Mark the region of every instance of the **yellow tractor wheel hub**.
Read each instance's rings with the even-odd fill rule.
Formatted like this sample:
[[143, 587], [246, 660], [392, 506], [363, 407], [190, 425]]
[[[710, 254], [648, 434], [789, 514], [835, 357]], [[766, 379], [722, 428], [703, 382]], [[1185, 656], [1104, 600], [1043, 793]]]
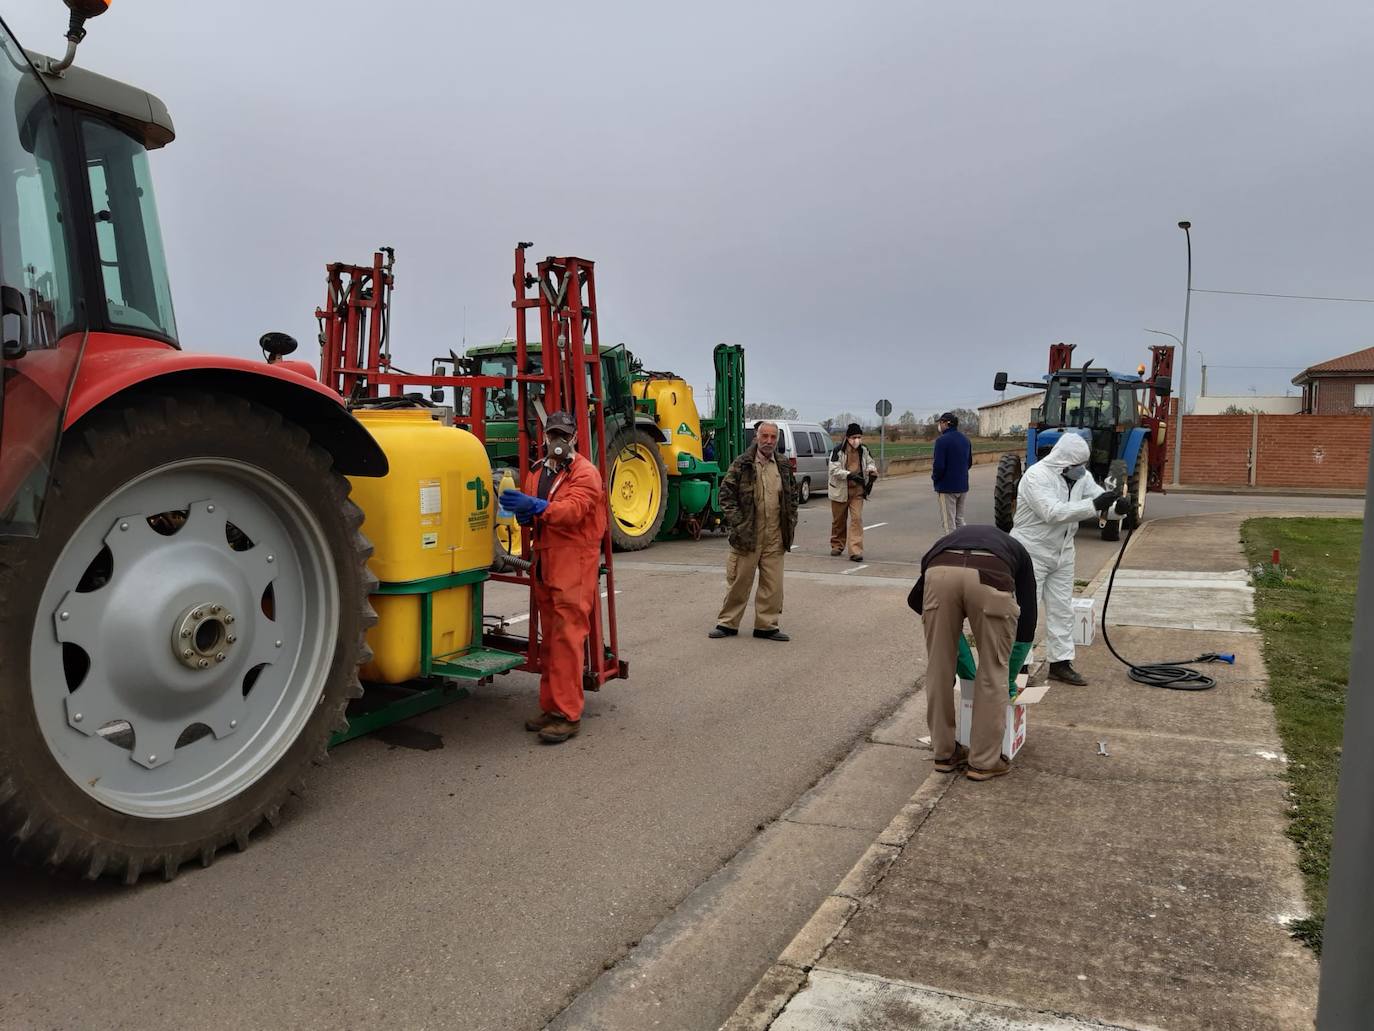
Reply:
[[613, 516], [627, 534], [640, 535], [648, 531], [654, 523], [663, 489], [663, 483], [653, 456], [645, 445], [635, 443], [625, 446], [615, 457], [611, 475], [610, 502]]

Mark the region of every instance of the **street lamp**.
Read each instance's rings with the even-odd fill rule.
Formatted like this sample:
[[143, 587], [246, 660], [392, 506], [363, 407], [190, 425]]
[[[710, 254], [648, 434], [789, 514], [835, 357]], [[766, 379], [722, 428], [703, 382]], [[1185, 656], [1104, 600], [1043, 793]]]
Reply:
[[1177, 223], [1179, 228], [1184, 231], [1187, 245], [1187, 281], [1185, 299], [1185, 310], [1182, 339], [1178, 341], [1181, 347], [1181, 365], [1179, 377], [1179, 389], [1175, 393], [1178, 403], [1174, 448], [1172, 486], [1180, 486], [1181, 452], [1183, 420], [1187, 394], [1187, 346], [1191, 296], [1192, 261], [1191, 254], [1191, 221], [1184, 220]]

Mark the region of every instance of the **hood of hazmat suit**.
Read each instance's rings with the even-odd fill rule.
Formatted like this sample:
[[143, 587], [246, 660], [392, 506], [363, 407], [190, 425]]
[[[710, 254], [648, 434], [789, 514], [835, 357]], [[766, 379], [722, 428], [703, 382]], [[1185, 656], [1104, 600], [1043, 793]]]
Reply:
[[1025, 546], [1039, 569], [1052, 569], [1075, 561], [1074, 538], [1080, 522], [1098, 516], [1092, 500], [1103, 492], [1089, 471], [1071, 485], [1063, 475], [1067, 468], [1089, 462], [1090, 450], [1086, 441], [1078, 434], [1066, 433], [1056, 443], [1049, 454], [1028, 469], [1020, 480], [1012, 535]]

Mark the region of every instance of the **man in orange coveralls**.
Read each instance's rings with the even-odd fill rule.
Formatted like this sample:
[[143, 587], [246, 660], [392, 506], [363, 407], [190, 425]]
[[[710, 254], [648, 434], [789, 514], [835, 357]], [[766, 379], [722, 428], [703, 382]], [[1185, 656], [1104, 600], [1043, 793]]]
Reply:
[[607, 521], [607, 499], [599, 469], [575, 450], [576, 426], [569, 413], [551, 412], [545, 422], [546, 459], [528, 472], [523, 491], [507, 490], [500, 494], [501, 503], [531, 534], [534, 562], [533, 589], [540, 625], [540, 713], [524, 725], [546, 743], [562, 743], [578, 733], [584, 704], [582, 674], [591, 613], [599, 600], [599, 565]]

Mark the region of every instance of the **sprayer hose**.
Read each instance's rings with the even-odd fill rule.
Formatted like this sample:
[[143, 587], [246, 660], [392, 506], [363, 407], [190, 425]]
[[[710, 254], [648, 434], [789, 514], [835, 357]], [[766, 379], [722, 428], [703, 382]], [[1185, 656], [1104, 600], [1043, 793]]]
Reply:
[[1132, 680], [1149, 686], [1175, 690], [1200, 691], [1216, 687], [1215, 679], [1187, 666], [1186, 662], [1209, 662], [1218, 661], [1219, 657], [1216, 653], [1206, 653], [1190, 660], [1174, 660], [1156, 663], [1136, 664], [1124, 658], [1111, 643], [1108, 631], [1107, 612], [1116, 575], [1134, 530], [1130, 528], [1126, 533], [1112, 569], [1103, 603], [1101, 623], [1104, 641], [1112, 655], [1128, 668], [1128, 674]]

